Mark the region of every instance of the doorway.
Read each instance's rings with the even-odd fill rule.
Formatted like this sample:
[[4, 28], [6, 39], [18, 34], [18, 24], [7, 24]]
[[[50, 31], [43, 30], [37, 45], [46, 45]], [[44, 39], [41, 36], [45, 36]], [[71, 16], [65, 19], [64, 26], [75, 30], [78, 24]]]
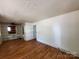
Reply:
[[33, 25], [33, 36], [36, 40], [36, 25]]

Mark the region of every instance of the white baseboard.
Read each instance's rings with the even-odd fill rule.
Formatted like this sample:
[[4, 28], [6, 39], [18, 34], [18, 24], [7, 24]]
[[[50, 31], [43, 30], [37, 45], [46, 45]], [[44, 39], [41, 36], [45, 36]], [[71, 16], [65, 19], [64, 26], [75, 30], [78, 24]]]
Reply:
[[63, 52], [64, 52], [68, 54], [70, 54], [76, 57], [79, 57], [79, 53], [72, 51], [68, 51], [64, 49], [60, 48], [59, 49]]
[[79, 53], [75, 52], [68, 51], [55, 45], [53, 46], [47, 43], [36, 40], [39, 42], [50, 46], [61, 50], [62, 52], [66, 52], [64, 53], [70, 54], [76, 57], [79, 57]]

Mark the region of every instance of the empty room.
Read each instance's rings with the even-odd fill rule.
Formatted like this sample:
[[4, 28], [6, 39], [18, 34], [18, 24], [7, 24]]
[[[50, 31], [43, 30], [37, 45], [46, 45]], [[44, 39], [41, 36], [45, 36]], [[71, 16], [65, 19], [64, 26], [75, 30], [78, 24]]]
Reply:
[[79, 59], [79, 27], [79, 0], [0, 0], [0, 59]]

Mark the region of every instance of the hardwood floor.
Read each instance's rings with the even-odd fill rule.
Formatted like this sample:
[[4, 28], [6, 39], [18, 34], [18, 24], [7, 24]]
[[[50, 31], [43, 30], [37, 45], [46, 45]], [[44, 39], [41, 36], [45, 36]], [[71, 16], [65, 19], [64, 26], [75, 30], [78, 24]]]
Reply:
[[27, 42], [23, 40], [13, 40], [4, 42], [3, 43], [0, 47], [0, 59], [79, 59], [79, 58], [75, 57], [74, 56], [63, 53], [59, 50], [55, 48], [53, 48], [49, 46], [42, 44], [34, 40], [29, 41]]

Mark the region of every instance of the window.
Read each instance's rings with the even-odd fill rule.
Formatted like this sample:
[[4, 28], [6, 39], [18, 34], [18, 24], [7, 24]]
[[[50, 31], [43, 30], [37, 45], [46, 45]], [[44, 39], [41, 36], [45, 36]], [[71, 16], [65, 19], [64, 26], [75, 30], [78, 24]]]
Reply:
[[9, 33], [11, 31], [11, 27], [8, 26], [7, 29]]

